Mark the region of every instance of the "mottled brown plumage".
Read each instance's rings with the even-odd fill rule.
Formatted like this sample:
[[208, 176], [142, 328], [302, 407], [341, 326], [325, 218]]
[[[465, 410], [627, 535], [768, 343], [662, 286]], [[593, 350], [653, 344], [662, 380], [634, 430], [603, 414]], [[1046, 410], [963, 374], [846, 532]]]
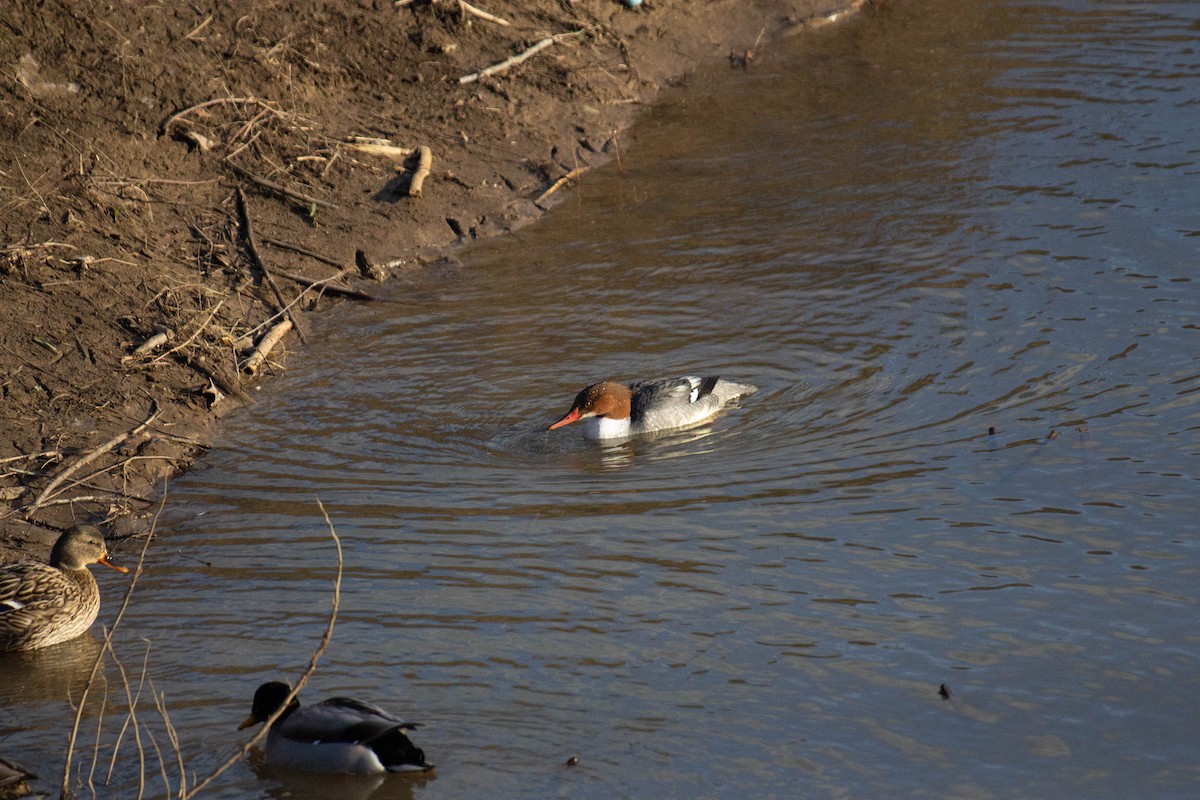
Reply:
[[88, 568], [89, 564], [100, 563], [122, 572], [127, 570], [109, 563], [103, 534], [94, 526], [80, 525], [62, 534], [53, 547], [48, 563], [24, 562], [0, 566], [0, 651], [29, 650], [45, 647], [77, 637], [86, 631], [96, 618], [100, 603], [99, 588]]

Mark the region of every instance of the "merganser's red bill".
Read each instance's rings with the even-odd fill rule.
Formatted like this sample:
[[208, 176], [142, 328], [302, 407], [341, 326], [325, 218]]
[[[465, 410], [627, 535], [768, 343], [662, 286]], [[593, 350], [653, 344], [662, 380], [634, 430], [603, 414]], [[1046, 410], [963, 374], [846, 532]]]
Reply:
[[580, 412], [578, 408], [573, 409], [561, 419], [550, 426], [549, 426], [547, 430], [553, 430], [571, 423], [578, 421], [580, 418]]
[[693, 426], [709, 421], [724, 407], [737, 398], [755, 392], [757, 387], [721, 379], [717, 376], [687, 376], [663, 381], [627, 383], [609, 380], [593, 384], [580, 391], [567, 414], [547, 429], [553, 430], [581, 420], [584, 438], [598, 440], [619, 439], [638, 434]]

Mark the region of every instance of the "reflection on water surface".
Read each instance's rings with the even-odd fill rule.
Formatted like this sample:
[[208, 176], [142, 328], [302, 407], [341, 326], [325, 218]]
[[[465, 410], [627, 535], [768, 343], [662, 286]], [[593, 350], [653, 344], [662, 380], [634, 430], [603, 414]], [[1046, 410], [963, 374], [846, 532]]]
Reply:
[[[1046, 796], [1067, 785], [1084, 797], [1187, 797], [1197, 782], [1194, 500], [1200, 423], [1194, 124], [1200, 39], [1188, 3], [955, 2], [916, 2], [776, 47], [746, 72], [706, 70], [647, 117], [623, 146], [621, 161], [594, 175], [544, 222], [511, 239], [466, 249], [460, 272], [412, 274], [392, 304], [342, 313], [280, 386], [237, 420], [207, 467], [178, 483], [120, 645], [131, 662], [150, 638], [150, 671], [198, 773], [229, 754], [255, 686], [303, 667], [327, 622], [336, 558], [315, 497], [329, 509], [346, 551], [337, 633], [306, 695], [349, 694], [425, 722], [420, 743], [440, 768], [428, 781], [355, 785], [368, 797]], [[544, 432], [581, 385], [606, 376], [635, 379], [701, 371], [753, 381], [763, 390], [703, 428], [606, 447]], [[6, 748], [61, 748], [63, 705], [43, 697], [5, 721]], [[242, 766], [225, 777], [213, 797], [332, 796], [328, 790]]]

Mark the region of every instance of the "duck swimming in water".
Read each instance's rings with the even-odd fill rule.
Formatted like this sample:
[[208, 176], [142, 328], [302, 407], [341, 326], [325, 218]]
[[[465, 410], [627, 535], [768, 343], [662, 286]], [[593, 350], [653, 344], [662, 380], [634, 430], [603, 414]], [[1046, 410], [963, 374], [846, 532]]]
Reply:
[[48, 563], [22, 562], [0, 566], [0, 651], [30, 650], [50, 646], [76, 637], [84, 633], [96, 619], [100, 605], [99, 587], [87, 566], [98, 562], [123, 573], [129, 570], [110, 563], [104, 538], [100, 530], [91, 525], [79, 525], [62, 534], [53, 546]]
[[700, 377], [688, 376], [653, 382], [622, 383], [610, 380], [593, 384], [580, 391], [568, 413], [547, 429], [552, 430], [579, 421], [583, 421], [583, 436], [595, 440], [616, 439], [642, 433], [687, 427], [708, 421], [722, 408], [736, 398], [754, 393], [759, 387], [725, 380], [717, 376]]
[[[433, 769], [434, 765], [426, 761], [424, 752], [412, 743], [405, 733], [417, 727], [416, 723], [407, 723], [377, 707], [351, 698], [333, 697], [311, 706], [301, 707], [298, 699], [293, 699], [284, 714], [274, 722], [268, 734], [265, 751], [268, 763], [305, 770], [340, 773], [373, 774], [387, 772], [423, 772]], [[250, 716], [239, 726], [239, 730], [264, 722], [283, 706], [292, 688], [284, 682], [272, 681], [261, 685], [255, 692]]]

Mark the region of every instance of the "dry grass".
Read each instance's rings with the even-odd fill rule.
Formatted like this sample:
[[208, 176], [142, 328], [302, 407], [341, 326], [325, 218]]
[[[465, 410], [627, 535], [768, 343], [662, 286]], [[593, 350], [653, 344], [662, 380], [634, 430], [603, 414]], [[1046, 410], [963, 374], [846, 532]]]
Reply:
[[[207, 776], [189, 782], [183, 747], [166, 705], [165, 694], [158, 692], [151, 677], [151, 643], [147, 640], [140, 673], [135, 679], [131, 676], [112, 645], [113, 636], [120, 627], [142, 571], [147, 551], [154, 537], [158, 519], [157, 513], [144, 542], [131, 580], [111, 628], [105, 630], [103, 645], [98, 652], [78, 703], [74, 723], [68, 740], [60, 787], [60, 800], [74, 798], [78, 789], [85, 787], [93, 798], [97, 795], [95, 778], [102, 756], [107, 755], [108, 763], [103, 782], [110, 783], [119, 763], [135, 757], [138, 785], [135, 800], [142, 800], [155, 774], [162, 781], [162, 796], [189, 800], [195, 797], [226, 771], [245, 758], [306, 684], [331, 641], [339, 609], [343, 562], [341, 542], [324, 506], [318, 498], [318, 504], [336, 548], [337, 567], [329, 619], [324, 633], [285, 703], [255, 734]], [[72, 787], [72, 772], [82, 719], [89, 695], [99, 683], [103, 690], [92, 750], [91, 764], [86, 776], [78, 774]], [[104, 734], [104, 709], [108, 703], [108, 683], [100, 670], [107, 656], [119, 672], [126, 708], [124, 719], [112, 742], [106, 744]], [[137, 710], [145, 705], [141, 696], [148, 685], [154, 713], [149, 719]], [[132, 735], [134, 753], [122, 749], [128, 734]], [[161, 503], [166, 501], [165, 486]]]

